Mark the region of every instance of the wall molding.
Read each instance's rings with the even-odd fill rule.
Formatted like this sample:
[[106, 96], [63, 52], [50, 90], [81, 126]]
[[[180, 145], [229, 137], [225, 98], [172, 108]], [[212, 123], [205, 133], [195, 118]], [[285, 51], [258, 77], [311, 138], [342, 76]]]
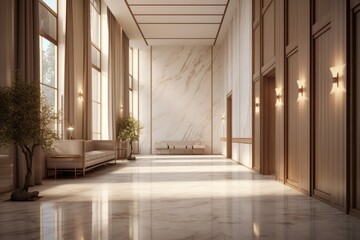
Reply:
[[213, 107], [214, 103], [213, 96], [213, 64], [214, 59], [213, 58], [213, 46], [211, 46], [211, 62], [210, 60], [211, 68], [211, 154], [213, 154], [213, 137], [214, 119], [214, 114]]
[[152, 46], [150, 46], [150, 76], [150, 154], [153, 154], [152, 149], [152, 134], [153, 130], [152, 119], [153, 116], [152, 111], [152, 80], [152, 50]]
[[261, 69], [261, 71], [262, 75], [266, 75], [267, 74], [275, 68], [276, 64], [276, 58], [275, 56], [273, 57], [265, 64], [263, 66]]
[[[253, 139], [251, 138], [232, 138], [232, 143], [250, 144], [254, 143], [253, 142]], [[219, 139], [223, 142], [227, 142], [227, 138], [225, 137], [223, 137]]]

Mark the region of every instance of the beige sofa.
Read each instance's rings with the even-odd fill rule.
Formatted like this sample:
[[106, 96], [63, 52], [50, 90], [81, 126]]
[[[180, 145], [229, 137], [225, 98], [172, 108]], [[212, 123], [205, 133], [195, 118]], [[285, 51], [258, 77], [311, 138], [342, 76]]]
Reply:
[[155, 144], [156, 152], [156, 154], [172, 154], [181, 155], [190, 154], [188, 155], [195, 154], [204, 154], [206, 147], [207, 146], [201, 143], [202, 142], [194, 141], [162, 141]]
[[[46, 164], [47, 170], [68, 171], [81, 171], [84, 177], [87, 170], [88, 170], [104, 164], [110, 161], [115, 160], [115, 142], [111, 140], [63, 140], [55, 142], [54, 149], [51, 153], [47, 154], [46, 160]], [[62, 156], [64, 155], [76, 155], [79, 157], [54, 158], [54, 156]]]

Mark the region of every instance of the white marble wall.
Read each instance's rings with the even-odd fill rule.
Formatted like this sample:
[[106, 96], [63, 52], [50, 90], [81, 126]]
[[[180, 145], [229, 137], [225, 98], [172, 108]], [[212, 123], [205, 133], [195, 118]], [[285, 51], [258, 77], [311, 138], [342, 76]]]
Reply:
[[170, 140], [189, 140], [200, 141], [206, 144], [206, 152], [211, 154], [211, 51], [211, 47], [182, 47], [153, 47], [152, 54], [152, 142], [153, 154], [155, 151], [155, 146], [156, 142]]
[[151, 140], [151, 128], [150, 124], [151, 120], [150, 111], [151, 102], [150, 75], [150, 49], [140, 49], [139, 54], [139, 118], [143, 126], [142, 132], [140, 136], [139, 143], [140, 143], [139, 148], [139, 154], [150, 154], [151, 152], [150, 148]]
[[[232, 92], [232, 106], [233, 138], [252, 138], [252, 113], [251, 109], [252, 103], [252, 75], [251, 71], [252, 67], [252, 50], [251, 29], [252, 25], [251, 21], [251, 0], [242, 0], [237, 7], [236, 12], [230, 25], [226, 36], [222, 43], [224, 54], [223, 59], [224, 67], [223, 71], [224, 75], [224, 99], [229, 92]], [[246, 166], [251, 167], [252, 163], [252, 148], [251, 144], [233, 143], [232, 158]], [[222, 130], [222, 137], [226, 137], [226, 127], [224, 123]], [[226, 155], [226, 143], [222, 143], [222, 153]], [[223, 104], [224, 109], [226, 109], [226, 103], [224, 100]]]
[[213, 68], [212, 66], [213, 72], [213, 154], [221, 154], [222, 150], [221, 146], [222, 146], [221, 140], [222, 134], [222, 129], [225, 125], [226, 122], [221, 118], [225, 115], [224, 105], [225, 99], [223, 90], [224, 88], [224, 83], [223, 60], [223, 46], [220, 45], [213, 48]]

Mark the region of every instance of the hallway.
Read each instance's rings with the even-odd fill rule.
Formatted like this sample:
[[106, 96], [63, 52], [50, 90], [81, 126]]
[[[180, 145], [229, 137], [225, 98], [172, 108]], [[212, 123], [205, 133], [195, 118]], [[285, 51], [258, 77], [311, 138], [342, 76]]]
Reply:
[[142, 239], [146, 240], [177, 239], [350, 239], [360, 239], [360, 220], [348, 215], [315, 199], [274, 181], [274, 177], [259, 175], [236, 163], [221, 156], [140, 156], [136, 162], [120, 162], [116, 165], [108, 165], [77, 179], [66, 177], [59, 179], [46, 179], [41, 186], [31, 187], [31, 191], [38, 190], [43, 198], [35, 202], [3, 202], [9, 198], [9, 194], [0, 194], [0, 239]]

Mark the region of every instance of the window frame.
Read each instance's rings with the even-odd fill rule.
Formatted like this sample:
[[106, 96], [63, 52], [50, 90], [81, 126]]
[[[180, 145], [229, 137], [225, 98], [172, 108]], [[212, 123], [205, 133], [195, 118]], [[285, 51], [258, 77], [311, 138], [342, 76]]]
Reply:
[[[44, 94], [42, 89], [44, 85], [45, 86], [52, 89], [56, 91], [55, 98], [56, 96], [56, 106], [53, 106], [56, 113], [58, 113], [59, 109], [59, 104], [61, 105], [59, 98], [59, 17], [58, 13], [59, 7], [59, 0], [56, 0], [56, 6], [57, 12], [56, 12], [42, 0], [38, 0], [39, 4], [40, 4], [56, 18], [56, 39], [55, 39], [40, 29], [39, 30], [39, 44], [40, 64], [42, 64], [42, 45], [40, 44], [42, 40], [41, 37], [47, 40], [56, 46], [56, 60], [55, 58], [56, 74], [55, 73], [56, 82], [55, 87], [47, 84], [43, 83], [42, 75], [42, 71], [40, 74], [40, 88], [41, 94]], [[63, 135], [62, 127], [58, 125], [63, 124], [59, 121], [58, 120], [55, 124], [56, 131], [57, 133], [57, 137], [59, 137]], [[60, 110], [63, 111], [63, 109]]]
[[[133, 96], [133, 72], [134, 68], [133, 61], [134, 57], [133, 54], [134, 52], [133, 47], [130, 46], [129, 49], [129, 82], [129, 97], [130, 95], [131, 93], [131, 99], [129, 98], [129, 113], [132, 114], [133, 114], [133, 109], [134, 105]], [[131, 55], [131, 59], [130, 57]], [[131, 72], [130, 70], [131, 68]]]
[[[102, 58], [101, 60], [102, 53], [101, 49], [102, 41], [101, 34], [102, 30], [101, 17], [101, 0], [99, 0], [99, 12], [96, 8], [93, 3], [94, 0], [89, 0], [90, 4], [90, 9], [89, 8], [90, 18], [90, 38], [91, 46], [95, 48], [99, 53], [100, 58], [99, 61], [99, 66], [95, 65], [92, 60], [92, 52], [91, 55], [91, 65], [92, 69], [93, 69], [99, 73], [100, 89], [99, 101], [95, 101], [92, 96], [91, 102], [92, 106], [92, 110], [93, 108], [93, 104], [97, 104], [100, 105], [100, 115], [101, 117], [102, 107], [102, 83], [101, 79], [102, 75], [102, 67], [101, 69], [102, 63]], [[99, 20], [98, 25], [99, 23], [99, 31], [100, 35], [99, 42], [99, 46], [96, 46], [96, 45], [91, 37], [92, 36], [91, 31], [91, 21], [92, 21], [91, 17], [91, 13], [92, 9], [91, 8], [93, 8], [98, 15], [99, 16]], [[94, 128], [92, 124], [92, 140], [94, 135], [94, 134], [100, 136], [99, 139], [102, 139], [102, 119], [100, 116], [99, 125], [99, 131], [101, 132], [94, 132]], [[93, 71], [91, 71], [92, 77], [93, 79]], [[92, 115], [92, 118], [94, 118], [94, 115]]]

